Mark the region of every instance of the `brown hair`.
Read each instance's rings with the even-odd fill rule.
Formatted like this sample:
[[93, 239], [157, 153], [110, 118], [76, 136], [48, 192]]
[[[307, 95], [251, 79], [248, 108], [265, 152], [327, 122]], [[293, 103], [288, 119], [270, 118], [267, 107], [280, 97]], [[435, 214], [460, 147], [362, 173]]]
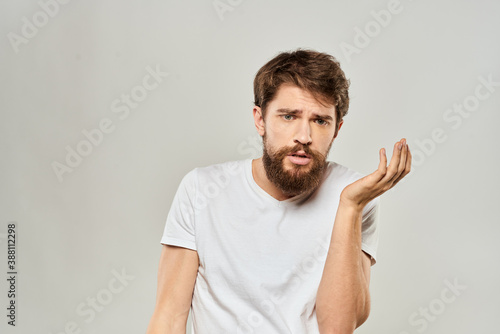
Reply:
[[350, 84], [340, 66], [339, 62], [331, 55], [308, 49], [299, 49], [288, 52], [282, 52], [265, 64], [257, 73], [254, 80], [254, 104], [262, 109], [262, 115], [265, 119], [266, 109], [267, 105], [273, 100], [281, 84], [286, 83], [293, 84], [309, 92], [322, 104], [326, 106], [331, 105], [335, 105], [336, 109], [336, 127], [335, 134], [336, 136], [340, 122], [347, 113], [349, 105], [349, 100], [348, 89]]

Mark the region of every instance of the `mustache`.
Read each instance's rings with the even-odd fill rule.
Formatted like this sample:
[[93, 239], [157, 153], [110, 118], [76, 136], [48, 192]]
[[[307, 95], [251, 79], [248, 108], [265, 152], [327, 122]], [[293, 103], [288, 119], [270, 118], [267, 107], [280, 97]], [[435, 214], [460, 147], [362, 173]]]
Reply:
[[314, 159], [320, 159], [318, 160], [324, 159], [327, 157], [326, 156], [319, 152], [311, 149], [309, 146], [300, 144], [298, 144], [292, 147], [286, 147], [281, 149], [278, 153], [278, 155], [282, 158], [286, 157], [287, 156], [291, 153], [299, 151], [303, 151]]

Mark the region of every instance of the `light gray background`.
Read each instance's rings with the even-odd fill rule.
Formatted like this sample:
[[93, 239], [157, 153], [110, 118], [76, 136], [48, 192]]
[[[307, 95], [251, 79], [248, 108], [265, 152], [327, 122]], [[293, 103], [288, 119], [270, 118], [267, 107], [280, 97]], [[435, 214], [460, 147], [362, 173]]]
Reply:
[[[355, 45], [356, 29], [377, 28], [371, 12], [385, 10], [392, 1], [220, 1], [232, 8], [220, 16], [211, 1], [73, 1], [62, 5], [33, 36], [15, 48], [9, 40], [10, 32], [22, 37], [23, 20], [44, 19], [37, 1], [1, 1], [0, 95], [1, 103], [0, 139], [1, 168], [0, 213], [1, 269], [6, 271], [6, 226], [11, 220], [18, 223], [18, 327], [6, 325], [7, 286], [4, 278], [0, 282], [1, 333], [65, 333], [65, 327], [75, 323], [81, 333], [144, 333], [154, 307], [161, 235], [170, 205], [181, 178], [194, 167], [260, 156], [260, 144], [252, 119], [253, 77], [260, 67], [279, 52], [303, 46], [336, 55], [352, 84], [350, 111], [328, 158], [366, 174], [378, 167], [378, 150], [384, 146], [392, 155], [392, 144], [405, 136], [414, 154], [414, 169], [407, 179], [382, 197], [381, 230], [377, 264], [372, 269], [372, 311], [369, 319], [356, 333], [483, 333], [497, 331], [500, 271], [497, 264], [498, 218], [498, 162], [500, 87], [495, 87], [458, 125], [443, 118], [454, 104], [471, 103], [480, 77], [500, 82], [499, 1], [458, 1], [400, 0], [399, 11], [381, 31], [372, 30], [371, 42], [349, 58], [341, 49], [341, 43]], [[74, 149], [85, 138], [81, 131], [94, 129], [107, 117], [115, 127], [71, 173], [65, 173], [60, 183], [52, 167], [53, 162], [65, 163], [67, 145]], [[140, 86], [149, 66], [170, 73], [124, 120], [110, 108], [114, 100]], [[90, 321], [88, 298], [98, 298], [106, 304]], [[119, 290], [113, 273], [123, 271], [130, 277]], [[455, 295], [449, 290], [444, 292], [449, 302], [443, 302], [442, 291], [448, 289], [446, 281], [463, 286]], [[434, 133], [442, 131], [437, 143], [429, 144]], [[429, 308], [429, 319], [419, 314]], [[88, 313], [77, 312], [79, 304]]]

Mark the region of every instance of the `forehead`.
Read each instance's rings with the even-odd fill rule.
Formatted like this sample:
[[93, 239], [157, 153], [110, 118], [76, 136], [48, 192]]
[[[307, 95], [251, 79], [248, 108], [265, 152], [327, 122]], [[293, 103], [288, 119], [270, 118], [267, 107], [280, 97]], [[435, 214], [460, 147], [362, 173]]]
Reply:
[[282, 84], [279, 88], [273, 100], [269, 104], [269, 110], [272, 112], [276, 112], [280, 109], [300, 110], [306, 113], [311, 113], [323, 115], [335, 116], [335, 106], [330, 104], [328, 105], [324, 102], [320, 101], [311, 93], [301, 88], [291, 84]]

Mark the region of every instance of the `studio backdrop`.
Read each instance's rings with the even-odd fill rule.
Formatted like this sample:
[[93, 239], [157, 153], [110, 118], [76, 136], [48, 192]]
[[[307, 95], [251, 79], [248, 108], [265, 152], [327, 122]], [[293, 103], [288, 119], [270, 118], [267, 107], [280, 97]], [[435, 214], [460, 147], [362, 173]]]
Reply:
[[280, 52], [303, 47], [335, 55], [350, 81], [350, 109], [327, 158], [367, 175], [378, 167], [378, 150], [385, 146], [390, 158], [395, 141], [406, 138], [413, 155], [412, 172], [393, 189], [381, 196], [380, 233], [377, 263], [372, 267], [371, 284], [372, 307], [370, 317], [355, 333], [411, 334], [488, 333], [498, 332], [500, 269], [497, 262], [499, 179], [500, 69], [500, 1], [390, 0], [362, 1], [267, 1], [233, 0], [161, 1], [34, 0], [0, 2], [0, 156], [0, 269], [1, 333], [131, 333], [145, 333], [155, 302], [161, 237], [171, 202], [182, 177], [193, 168], [228, 161], [261, 157], [262, 143], [253, 123], [253, 78], [260, 67]]

